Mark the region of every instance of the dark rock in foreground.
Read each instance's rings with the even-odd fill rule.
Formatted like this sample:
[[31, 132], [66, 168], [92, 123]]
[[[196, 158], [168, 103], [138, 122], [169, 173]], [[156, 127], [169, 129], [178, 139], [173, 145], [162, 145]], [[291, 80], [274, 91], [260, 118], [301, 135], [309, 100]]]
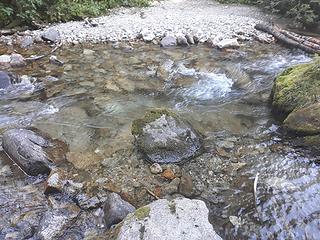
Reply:
[[200, 154], [202, 149], [202, 141], [200, 136], [190, 124], [174, 113], [164, 109], [159, 109], [157, 110], [153, 110], [149, 112], [141, 119], [135, 120], [132, 125], [132, 133], [135, 137], [136, 143], [140, 151], [145, 154], [148, 159], [152, 162], [161, 163], [178, 163], [192, 158]]
[[129, 203], [123, 200], [118, 194], [114, 193], [110, 193], [106, 202], [104, 206], [104, 210], [105, 216], [106, 225], [108, 228], [115, 224], [116, 224], [122, 221], [128, 214], [133, 212], [135, 211], [135, 207]]
[[0, 72], [0, 89], [4, 89], [10, 86], [11, 84], [11, 80], [10, 76], [7, 72], [1, 71]]
[[7, 131], [3, 135], [2, 144], [3, 148], [6, 153], [13, 161], [19, 165], [21, 169], [29, 175], [48, 174], [50, 171], [50, 166], [54, 163], [60, 162], [65, 159], [65, 153], [67, 149], [66, 145], [62, 142], [57, 140], [50, 139], [48, 136], [44, 136], [43, 134], [26, 129], [12, 129]]

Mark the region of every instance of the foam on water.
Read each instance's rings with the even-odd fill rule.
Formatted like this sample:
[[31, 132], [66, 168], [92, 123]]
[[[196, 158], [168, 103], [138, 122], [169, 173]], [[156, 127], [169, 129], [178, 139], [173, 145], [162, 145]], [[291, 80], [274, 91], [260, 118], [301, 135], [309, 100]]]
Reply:
[[210, 73], [202, 72], [198, 72], [195, 77], [199, 80], [190, 86], [181, 88], [177, 92], [178, 95], [182, 96], [185, 100], [204, 101], [219, 99], [219, 98], [226, 97], [229, 92], [230, 94], [233, 83], [233, 80], [229, 78], [224, 74]]

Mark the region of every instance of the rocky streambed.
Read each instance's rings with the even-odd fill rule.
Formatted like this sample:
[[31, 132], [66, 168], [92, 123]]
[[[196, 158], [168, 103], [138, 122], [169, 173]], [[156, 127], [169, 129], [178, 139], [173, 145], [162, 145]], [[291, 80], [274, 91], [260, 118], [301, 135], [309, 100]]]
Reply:
[[[44, 54], [50, 50], [48, 46], [37, 44], [24, 50], [8, 45], [0, 49], [6, 63], [2, 65], [0, 99], [0, 130], [2, 137], [2, 146], [0, 158], [0, 212], [3, 217], [0, 222], [0, 238], [10, 239], [134, 239], [168, 239], [173, 236], [177, 239], [185, 234], [190, 239], [316, 239], [319, 232], [319, 179], [316, 150], [301, 143], [295, 136], [287, 135], [282, 123], [272, 115], [270, 101], [275, 77], [284, 70], [296, 64], [310, 62], [313, 58], [300, 51], [287, 49], [275, 44], [268, 45], [255, 42], [248, 42], [235, 49], [215, 49], [204, 45], [184, 47], [161, 48], [153, 44], [110, 44], [63, 46], [55, 51], [56, 59], [46, 57], [39, 60], [20, 64], [17, 56], [12, 57], [13, 48], [26, 57]], [[299, 109], [293, 114], [301, 114]], [[153, 227], [160, 222], [159, 228]]]

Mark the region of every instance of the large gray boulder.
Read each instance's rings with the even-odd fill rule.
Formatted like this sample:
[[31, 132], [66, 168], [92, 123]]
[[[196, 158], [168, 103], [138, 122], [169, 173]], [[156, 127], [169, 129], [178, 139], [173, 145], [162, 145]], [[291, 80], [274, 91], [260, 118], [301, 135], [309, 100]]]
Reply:
[[132, 133], [135, 138], [137, 147], [151, 162], [162, 163], [178, 163], [192, 158], [200, 154], [202, 149], [202, 140], [200, 135], [191, 125], [176, 114], [170, 111], [163, 109], [157, 109], [150, 111], [141, 119], [135, 120], [132, 125]]
[[52, 43], [55, 43], [60, 41], [60, 34], [57, 30], [53, 29], [48, 29], [48, 30], [44, 32], [41, 36], [41, 37], [44, 41], [48, 41]]
[[108, 228], [115, 224], [119, 223], [120, 222], [130, 213], [134, 212], [136, 209], [134, 206], [127, 202], [122, 199], [118, 194], [114, 193], [110, 193], [106, 202], [105, 203], [104, 207], [105, 221], [106, 225]]
[[168, 35], [170, 36], [165, 36], [160, 42], [160, 46], [163, 47], [172, 47], [177, 45], [177, 39], [173, 36], [172, 36]]
[[3, 134], [2, 145], [3, 148], [6, 153], [23, 171], [29, 175], [48, 174], [50, 171], [50, 166], [65, 159], [65, 153], [67, 150], [67, 146], [62, 142], [58, 140], [54, 140], [37, 132], [32, 131], [27, 129], [12, 129], [7, 131]]
[[204, 202], [199, 200], [192, 200], [185, 198], [179, 198], [171, 201], [165, 199], [161, 199], [137, 210], [133, 213], [129, 214], [122, 223], [118, 227], [119, 232], [115, 239], [120, 240], [170, 240], [174, 239], [181, 240], [223, 240], [214, 230], [213, 227], [208, 220], [208, 214], [209, 212]]
[[11, 84], [11, 80], [10, 76], [7, 72], [1, 71], [0, 72], [0, 89], [4, 89], [10, 86]]

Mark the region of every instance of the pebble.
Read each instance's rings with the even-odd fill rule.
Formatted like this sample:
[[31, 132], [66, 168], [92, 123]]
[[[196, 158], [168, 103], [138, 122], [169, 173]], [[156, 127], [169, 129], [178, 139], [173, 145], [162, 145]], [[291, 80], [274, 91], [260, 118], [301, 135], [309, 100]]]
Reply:
[[163, 172], [163, 170], [160, 164], [156, 163], [155, 163], [150, 166], [150, 170], [152, 174], [158, 174]]
[[169, 180], [172, 180], [176, 178], [175, 174], [171, 168], [168, 168], [164, 170], [161, 176]]

